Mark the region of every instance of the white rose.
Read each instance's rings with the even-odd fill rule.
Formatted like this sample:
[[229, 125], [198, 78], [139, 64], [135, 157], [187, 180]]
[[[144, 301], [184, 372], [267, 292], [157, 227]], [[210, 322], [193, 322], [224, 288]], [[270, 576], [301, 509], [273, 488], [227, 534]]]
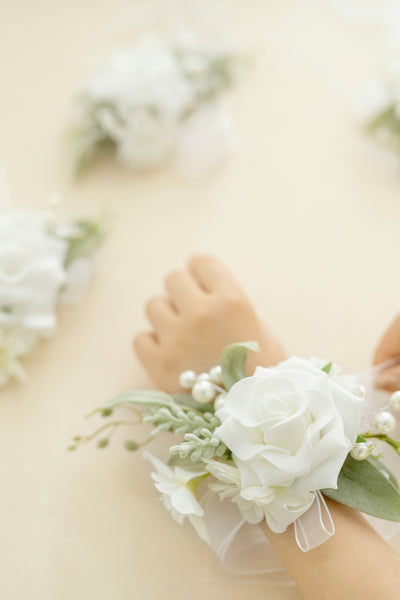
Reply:
[[255, 503], [262, 512], [272, 530], [279, 533], [311, 507], [315, 490], [337, 487], [337, 478], [347, 455], [355, 443], [360, 424], [363, 399], [353, 394], [308, 361], [294, 357], [273, 368], [258, 367], [253, 376], [240, 380], [228, 392], [224, 406], [215, 413], [221, 421], [221, 426], [216, 429], [215, 434], [231, 451], [234, 462], [240, 473], [239, 489], [241, 498]]
[[50, 334], [56, 322], [54, 311], [60, 288], [66, 281], [66, 273], [64, 267], [64, 261], [68, 243], [49, 234], [47, 228], [51, 215], [47, 213], [20, 213], [11, 211], [0, 214], [0, 328], [7, 329], [18, 326], [36, 333], [39, 337]]

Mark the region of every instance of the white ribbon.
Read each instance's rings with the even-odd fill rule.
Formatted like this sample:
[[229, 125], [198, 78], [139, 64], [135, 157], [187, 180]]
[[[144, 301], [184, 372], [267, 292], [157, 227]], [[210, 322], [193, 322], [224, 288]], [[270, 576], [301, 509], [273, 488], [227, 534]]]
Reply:
[[314, 499], [311, 508], [294, 522], [295, 539], [299, 548], [304, 552], [306, 552], [315, 548], [335, 534], [335, 527], [331, 515], [324, 498], [320, 491], [316, 491]]
[[212, 547], [225, 571], [240, 578], [246, 577], [246, 582], [263, 583], [269, 583], [279, 585], [294, 585], [260, 526], [247, 523], [234, 503], [228, 499], [222, 501], [216, 493], [208, 492], [204, 508], [204, 520], [210, 535]]

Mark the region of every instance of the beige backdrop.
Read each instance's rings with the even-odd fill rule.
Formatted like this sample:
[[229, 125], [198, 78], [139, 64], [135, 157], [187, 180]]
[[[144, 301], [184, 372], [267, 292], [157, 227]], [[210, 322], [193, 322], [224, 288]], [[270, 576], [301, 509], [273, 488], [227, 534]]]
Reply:
[[117, 17], [126, 0], [0, 0], [1, 91], [0, 96], [0, 160], [5, 162], [15, 205], [42, 207], [50, 193], [57, 190], [65, 198], [59, 212], [66, 217], [94, 214], [107, 207], [117, 215], [114, 230], [101, 254], [97, 275], [80, 305], [61, 310], [58, 335], [40, 348], [27, 363], [28, 385], [13, 384], [1, 393], [0, 534], [0, 596], [5, 600], [170, 599], [199, 598], [299, 599], [296, 590], [206, 583], [211, 572], [224, 579], [209, 549], [197, 539], [189, 527], [179, 527], [170, 519], [159, 502], [149, 475], [149, 465], [116, 444], [104, 452], [89, 446], [74, 454], [65, 452], [69, 436], [82, 430], [82, 416], [96, 405], [129, 386], [149, 385], [130, 348], [132, 334], [144, 325], [142, 307], [147, 297], [159, 290], [166, 270], [182, 265], [188, 255], [201, 251], [212, 252], [224, 259], [242, 281], [266, 319], [281, 336], [289, 352], [304, 355], [315, 354], [341, 361], [349, 371], [368, 366], [378, 336], [399, 307], [400, 283], [396, 261], [400, 243], [400, 175], [364, 144], [351, 108], [362, 84], [376, 72], [383, 46], [383, 32], [371, 26], [359, 29], [346, 26], [324, 0], [238, 0], [233, 3], [242, 40], [254, 54], [253, 68], [233, 94], [230, 103], [241, 141], [234, 157], [222, 169], [199, 181], [187, 181], [169, 169], [149, 177], [138, 177], [106, 160], [99, 161], [76, 186], [69, 178], [61, 146], [69, 102], [86, 71], [89, 61], [104, 56], [112, 46], [128, 43], [131, 33], [118, 27]]

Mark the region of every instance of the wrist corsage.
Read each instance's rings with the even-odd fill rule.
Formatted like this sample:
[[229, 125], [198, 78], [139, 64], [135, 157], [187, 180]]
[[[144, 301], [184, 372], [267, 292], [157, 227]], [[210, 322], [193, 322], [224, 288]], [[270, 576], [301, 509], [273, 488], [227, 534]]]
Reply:
[[54, 332], [56, 327], [56, 310], [59, 302], [73, 302], [78, 301], [93, 273], [94, 255], [104, 236], [104, 224], [102, 220], [80, 220], [61, 225], [56, 223], [54, 212], [50, 210], [34, 211], [19, 211], [12, 209], [0, 211], [0, 387], [6, 384], [12, 377], [23, 381], [27, 376], [20, 360], [32, 352], [41, 339], [49, 338]]
[[213, 167], [232, 151], [233, 132], [229, 114], [222, 107], [220, 100], [222, 93], [233, 85], [239, 61], [237, 54], [230, 50], [202, 43], [192, 38], [167, 42], [161, 38], [151, 37], [132, 48], [121, 51], [113, 56], [98, 72], [86, 81], [75, 103], [70, 135], [74, 146], [75, 170], [79, 174], [104, 143], [112, 145], [118, 161], [136, 171], [144, 171], [160, 167], [169, 160], [176, 160], [177, 165], [184, 173], [197, 175]]
[[[315, 359], [290, 358], [273, 367], [257, 367], [252, 377], [244, 374], [247, 350], [258, 350], [254, 342], [230, 345], [224, 350], [219, 365], [200, 375], [188, 370], [180, 375], [180, 385], [188, 392], [170, 395], [160, 391], [127, 391], [93, 411], [108, 419], [122, 407], [127, 407], [136, 418], [132, 422], [150, 423], [154, 428], [145, 444], [163, 432], [172, 432], [175, 441], [169, 448], [170, 458], [167, 464], [147, 451], [143, 454], [153, 465], [152, 477], [165, 506], [180, 524], [187, 517], [201, 537], [214, 547], [225, 567], [237, 573], [243, 572], [243, 559], [252, 549], [258, 554], [244, 572], [248, 573], [276, 571], [259, 558], [261, 552], [272, 552], [259, 524], [265, 521], [273, 532], [281, 533], [293, 525], [298, 547], [305, 552], [318, 546], [334, 534], [334, 524], [324, 497], [329, 497], [372, 516], [391, 521], [400, 521], [400, 490], [395, 476], [381, 459], [377, 444], [387, 443], [394, 454], [400, 455], [400, 442], [392, 436], [396, 426], [395, 411], [400, 410], [400, 391], [392, 395], [388, 406], [372, 411], [367, 408], [366, 389], [352, 377], [341, 375], [338, 365]], [[96, 439], [99, 447], [105, 447], [118, 427], [129, 422], [109, 420], [89, 437], [74, 437], [71, 450], [91, 439]], [[144, 444], [128, 438], [124, 443], [127, 450], [136, 450]]]

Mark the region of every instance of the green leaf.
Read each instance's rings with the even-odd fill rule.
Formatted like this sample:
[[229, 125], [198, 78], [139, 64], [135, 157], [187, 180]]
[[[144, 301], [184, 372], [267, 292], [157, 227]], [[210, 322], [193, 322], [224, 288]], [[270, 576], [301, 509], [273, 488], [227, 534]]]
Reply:
[[237, 381], [246, 377], [245, 366], [248, 350], [256, 352], [260, 351], [259, 345], [254, 341], [232, 344], [226, 347], [223, 352], [220, 359], [220, 365], [222, 369], [224, 384], [228, 391]]
[[322, 369], [322, 371], [323, 371], [329, 375], [330, 371], [331, 371], [332, 365], [334, 363], [330, 362], [326, 364]]
[[208, 412], [214, 412], [213, 403], [202, 404], [196, 401], [190, 394], [181, 393], [177, 393], [172, 395], [173, 400], [179, 405], [183, 405], [196, 410], [203, 413]]
[[125, 405], [141, 405], [165, 407], [170, 407], [175, 404], [171, 396], [164, 392], [156, 390], [131, 390], [121, 393], [113, 398], [87, 415], [89, 417], [99, 412], [102, 412], [106, 409], [112, 409], [118, 406]]
[[83, 220], [79, 221], [74, 224], [74, 234], [65, 238], [68, 244], [68, 248], [65, 261], [65, 265], [67, 266], [77, 259], [92, 255], [102, 242], [105, 235], [104, 224], [101, 219], [96, 221], [90, 220]]
[[362, 461], [357, 461], [348, 455], [339, 475], [338, 482], [338, 490], [328, 489], [321, 490], [325, 495], [341, 503], [373, 516], [392, 521], [400, 521], [400, 492], [397, 481], [390, 471], [377, 458], [369, 457]]
[[388, 107], [384, 110], [379, 113], [372, 119], [367, 123], [367, 131], [371, 132], [375, 132], [384, 129], [391, 131], [395, 134], [398, 134], [400, 129], [400, 122], [397, 116], [396, 111], [396, 105], [394, 104]]

